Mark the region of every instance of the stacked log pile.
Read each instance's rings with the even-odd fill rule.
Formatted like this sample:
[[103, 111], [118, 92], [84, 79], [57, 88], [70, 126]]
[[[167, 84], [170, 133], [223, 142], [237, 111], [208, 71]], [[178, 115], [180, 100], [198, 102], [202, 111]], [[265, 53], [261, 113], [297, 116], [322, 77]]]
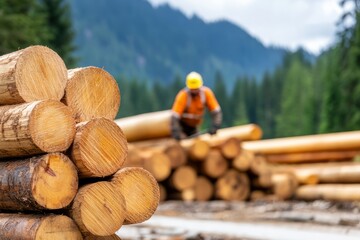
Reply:
[[214, 136], [204, 134], [192, 139], [177, 141], [170, 138], [170, 110], [139, 115], [114, 121], [123, 128], [126, 136], [131, 140], [129, 144], [128, 166], [139, 166], [151, 171], [161, 186], [161, 199], [206, 200], [214, 199], [233, 200], [283, 200], [295, 198], [309, 200], [321, 199], [336, 200], [360, 200], [356, 190], [360, 187], [360, 163], [353, 162], [353, 158], [360, 153], [360, 131], [305, 136], [265, 140], [261, 140], [261, 130], [257, 125], [252, 124], [222, 129]]
[[135, 167], [124, 167], [128, 152], [127, 140], [122, 129], [113, 121], [120, 106], [120, 92], [116, 82], [111, 75], [102, 69], [91, 67], [72, 69], [68, 70], [60, 57], [51, 49], [41, 46], [33, 46], [0, 57], [0, 183], [0, 239], [120, 239], [114, 234], [124, 224], [132, 224], [144, 221], [152, 216], [159, 202], [159, 187], [154, 177], [146, 169]]

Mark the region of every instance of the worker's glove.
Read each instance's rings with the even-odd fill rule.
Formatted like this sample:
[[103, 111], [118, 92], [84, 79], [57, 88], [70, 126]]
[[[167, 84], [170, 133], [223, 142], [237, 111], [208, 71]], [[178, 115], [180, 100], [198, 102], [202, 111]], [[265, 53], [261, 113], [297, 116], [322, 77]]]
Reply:
[[218, 129], [220, 128], [216, 126], [212, 126], [208, 132], [210, 135], [215, 135], [216, 134]]
[[179, 120], [175, 115], [172, 115], [171, 120], [171, 134], [172, 138], [177, 139], [175, 140], [180, 140], [181, 138], [181, 129], [180, 125]]
[[208, 132], [209, 134], [213, 135], [217, 133], [217, 131], [220, 127], [222, 122], [222, 113], [221, 109], [219, 109], [212, 112], [211, 111], [212, 126]]
[[180, 140], [181, 139], [181, 135], [180, 132], [176, 131], [173, 131], [172, 134], [172, 138], [177, 139], [175, 140]]

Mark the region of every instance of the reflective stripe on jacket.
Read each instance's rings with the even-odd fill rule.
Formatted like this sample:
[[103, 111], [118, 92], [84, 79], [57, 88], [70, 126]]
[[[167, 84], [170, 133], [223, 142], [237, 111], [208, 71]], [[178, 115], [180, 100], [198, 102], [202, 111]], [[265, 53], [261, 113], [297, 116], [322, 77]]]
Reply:
[[220, 110], [220, 107], [216, 98], [213, 92], [207, 87], [204, 86], [200, 88], [200, 92], [194, 97], [190, 94], [190, 90], [186, 88], [182, 89], [177, 95], [174, 103], [172, 107], [172, 110], [175, 115], [180, 116], [178, 117], [188, 125], [195, 127], [201, 123], [203, 118], [205, 107], [206, 106], [210, 112]]

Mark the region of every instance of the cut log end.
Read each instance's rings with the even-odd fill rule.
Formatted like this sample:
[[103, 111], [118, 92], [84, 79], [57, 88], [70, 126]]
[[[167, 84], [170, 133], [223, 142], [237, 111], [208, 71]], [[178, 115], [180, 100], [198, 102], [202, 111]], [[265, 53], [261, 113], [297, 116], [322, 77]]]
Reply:
[[221, 146], [221, 152], [224, 157], [228, 159], [233, 159], [239, 154], [241, 149], [240, 140], [234, 137], [229, 137]]
[[79, 170], [79, 175], [81, 178], [86, 177], [101, 177], [108, 176], [116, 172], [124, 163], [127, 156], [128, 150], [126, 138], [120, 127], [111, 120], [104, 118], [98, 118], [90, 121], [77, 132], [74, 142], [74, 149], [78, 149], [72, 153], [72, 157]]
[[41, 206], [48, 209], [60, 209], [65, 207], [71, 203], [77, 192], [78, 188], [78, 177], [76, 167], [69, 158], [62, 154], [58, 153], [53, 153], [45, 156], [40, 163], [34, 170], [34, 174], [32, 180], [32, 190], [35, 201]]
[[40, 149], [45, 152], [59, 152], [67, 150], [73, 141], [75, 134], [75, 122], [68, 107], [61, 103], [53, 100], [49, 100], [47, 101], [43, 101], [36, 105], [30, 116], [29, 124], [30, 134], [35, 145]]
[[187, 160], [186, 154], [184, 150], [179, 143], [174, 144], [166, 148], [165, 153], [165, 154], [169, 156], [171, 163], [171, 168], [173, 169], [181, 166], [185, 164], [186, 164]]
[[197, 175], [195, 169], [189, 166], [181, 166], [175, 170], [171, 178], [171, 183], [174, 188], [180, 191], [190, 188], [193, 188], [191, 187], [195, 186]]
[[225, 200], [238, 200], [240, 201], [245, 200], [248, 196], [250, 191], [249, 180], [246, 174], [240, 173], [235, 170], [228, 170], [224, 176], [217, 180], [216, 185], [215, 184], [216, 191], [215, 193], [218, 198]]
[[49, 239], [55, 240], [66, 239], [80, 240], [83, 239], [79, 230], [74, 221], [68, 217], [63, 215], [58, 215], [56, 216], [51, 216], [43, 218], [43, 219], [36, 233], [36, 240]]
[[88, 121], [94, 118], [103, 117], [114, 120], [120, 106], [120, 90], [114, 78], [107, 72], [101, 68], [93, 67], [88, 67], [84, 68], [80, 68], [69, 70], [68, 75], [69, 80], [66, 87], [65, 94], [65, 103], [72, 108], [75, 114], [77, 122]]
[[101, 236], [106, 236], [114, 234], [122, 225], [124, 221], [126, 213], [126, 206], [124, 197], [111, 182], [97, 182], [85, 186], [80, 189], [74, 201], [71, 212], [72, 217], [78, 225], [83, 234], [88, 232], [94, 235]]
[[152, 216], [156, 209], [159, 203], [160, 199], [160, 192], [159, 187], [155, 179], [149, 172], [142, 168], [134, 167], [127, 167], [129, 168], [124, 168], [115, 173], [112, 181], [115, 185], [117, 189], [121, 192], [125, 199], [126, 203], [126, 211], [125, 224], [133, 224], [142, 222], [148, 219]]
[[67, 72], [65, 64], [59, 55], [49, 48], [42, 46], [32, 46], [23, 50], [17, 62], [15, 76], [16, 86], [20, 96], [22, 97], [25, 102], [28, 102], [47, 99], [59, 100], [63, 97], [67, 79]]
[[214, 189], [213, 185], [210, 181], [210, 180], [205, 177], [201, 177], [203, 176], [197, 178], [195, 186], [195, 199], [198, 201], [207, 201], [211, 199], [213, 195]]
[[202, 169], [205, 175], [206, 175], [213, 178], [218, 178], [222, 176], [227, 170], [229, 166], [228, 161], [221, 155], [220, 151], [215, 150], [211, 150], [204, 162], [202, 162]]
[[208, 156], [210, 149], [210, 145], [205, 141], [198, 139], [196, 139], [193, 143], [193, 144], [188, 151], [188, 154], [191, 159], [197, 161], [202, 161]]
[[156, 180], [161, 181], [162, 181], [169, 177], [169, 176], [171, 172], [171, 162], [169, 158], [166, 154], [158, 152], [153, 154], [152, 155], [152, 156], [144, 160], [144, 168], [150, 172], [155, 178]]

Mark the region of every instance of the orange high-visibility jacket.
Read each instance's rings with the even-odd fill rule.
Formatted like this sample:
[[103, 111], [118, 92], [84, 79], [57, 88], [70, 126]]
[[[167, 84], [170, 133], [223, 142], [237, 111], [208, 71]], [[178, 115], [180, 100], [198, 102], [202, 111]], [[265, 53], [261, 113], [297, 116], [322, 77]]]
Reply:
[[194, 97], [191, 96], [189, 89], [185, 88], [180, 91], [177, 95], [173, 104], [172, 109], [173, 114], [180, 119], [190, 126], [195, 127], [201, 123], [203, 119], [204, 111], [206, 106], [210, 112], [216, 111], [220, 111], [220, 106], [213, 92], [208, 87], [202, 86], [198, 95]]

